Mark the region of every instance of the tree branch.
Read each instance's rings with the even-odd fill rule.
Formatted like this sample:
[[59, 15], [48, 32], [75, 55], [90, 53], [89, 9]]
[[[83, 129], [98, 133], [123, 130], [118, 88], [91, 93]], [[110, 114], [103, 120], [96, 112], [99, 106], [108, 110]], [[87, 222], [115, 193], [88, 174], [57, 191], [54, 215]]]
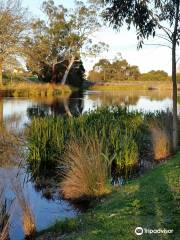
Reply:
[[172, 50], [172, 47], [169, 46], [164, 44], [143, 44], [146, 45], [150, 45], [154, 46], [152, 45], [157, 46], [166, 47]]

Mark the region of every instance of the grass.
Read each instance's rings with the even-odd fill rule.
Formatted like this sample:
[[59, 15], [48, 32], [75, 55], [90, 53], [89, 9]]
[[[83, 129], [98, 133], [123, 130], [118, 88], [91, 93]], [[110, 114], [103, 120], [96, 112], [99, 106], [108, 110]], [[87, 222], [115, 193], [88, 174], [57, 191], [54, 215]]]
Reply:
[[[146, 81], [120, 81], [122, 82], [118, 82], [96, 83], [92, 86], [91, 85], [90, 90], [103, 91], [111, 91], [128, 90], [153, 90], [157, 89], [162, 90], [170, 90], [172, 89], [172, 85], [171, 81], [164, 82]], [[178, 84], [178, 88], [180, 88], [180, 84]]]
[[64, 177], [61, 184], [61, 190], [65, 199], [74, 199], [72, 200], [85, 199], [90, 198], [99, 197], [106, 194], [110, 192], [110, 187], [108, 186], [109, 172], [109, 161], [105, 160], [102, 152], [101, 145], [97, 139], [90, 139], [87, 137], [80, 140], [71, 140], [71, 141], [63, 159], [63, 164], [65, 169], [64, 173]]
[[28, 202], [25, 197], [24, 193], [23, 188], [20, 182], [17, 179], [17, 182], [12, 182], [13, 188], [14, 193], [15, 191], [16, 197], [22, 210], [22, 223], [25, 236], [26, 237], [30, 237], [35, 234], [36, 228], [35, 219], [32, 211]]
[[56, 84], [44, 83], [36, 83], [28, 82], [30, 83], [23, 81], [25, 82], [20, 83], [4, 85], [0, 88], [0, 91], [11, 92], [11, 95], [15, 97], [37, 97], [46, 97], [59, 96], [68, 95], [72, 92], [71, 91], [70, 87], [66, 86], [67, 85], [64, 86]]
[[[179, 153], [167, 162], [157, 166], [153, 170], [146, 172], [143, 176], [131, 181], [119, 188], [114, 189], [113, 193], [103, 198], [102, 200], [94, 209], [90, 210], [86, 213], [79, 215], [77, 218], [58, 222], [56, 224], [40, 234], [37, 238], [38, 240], [45, 239], [45, 236], [53, 236], [55, 240], [117, 240], [121, 239], [126, 240], [134, 240], [138, 239], [149, 240], [176, 240], [180, 239], [180, 220], [179, 216], [180, 212], [179, 205], [180, 197], [180, 153]], [[174, 229], [174, 234], [145, 234], [142, 236], [136, 236], [134, 232], [135, 228], [139, 226], [151, 229]]]
[[154, 158], [156, 160], [160, 160], [165, 159], [171, 155], [171, 147], [170, 140], [165, 132], [159, 128], [152, 128], [151, 131], [153, 141]]
[[10, 209], [8, 208], [6, 199], [4, 197], [4, 190], [2, 189], [0, 189], [0, 240], [7, 240], [9, 235], [10, 213]]

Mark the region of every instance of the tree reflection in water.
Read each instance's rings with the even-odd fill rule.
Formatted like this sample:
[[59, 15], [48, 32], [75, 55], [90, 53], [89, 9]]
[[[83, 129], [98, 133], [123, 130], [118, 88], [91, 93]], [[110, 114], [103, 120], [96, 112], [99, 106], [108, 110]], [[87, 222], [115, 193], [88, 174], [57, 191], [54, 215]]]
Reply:
[[77, 116], [81, 115], [83, 110], [83, 103], [84, 105], [83, 98], [83, 93], [82, 91], [78, 91], [72, 93], [69, 98], [55, 98], [47, 100], [43, 100], [43, 102], [39, 102], [31, 107], [30, 106], [27, 110], [27, 114], [30, 119], [34, 118], [32, 117], [37, 117], [54, 116], [69, 116], [67, 117]]

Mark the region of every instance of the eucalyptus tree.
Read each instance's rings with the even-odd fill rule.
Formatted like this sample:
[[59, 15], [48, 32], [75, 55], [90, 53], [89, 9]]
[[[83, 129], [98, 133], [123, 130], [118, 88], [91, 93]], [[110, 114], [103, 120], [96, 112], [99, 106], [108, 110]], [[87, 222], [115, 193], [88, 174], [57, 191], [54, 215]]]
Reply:
[[82, 57], [86, 58], [87, 57], [93, 57], [97, 56], [103, 51], [107, 51], [109, 46], [102, 42], [101, 42], [94, 44], [93, 45], [92, 36], [101, 26], [97, 13], [97, 8], [95, 8], [91, 5], [85, 5], [83, 2], [79, 1], [74, 2], [76, 3], [75, 8], [71, 11], [69, 15], [69, 19], [68, 23], [69, 29], [68, 33], [65, 39], [66, 50], [65, 51], [65, 57], [69, 60], [69, 64], [62, 80], [62, 84], [65, 84], [68, 74], [71, 68], [75, 61], [79, 61]]
[[[161, 42], [160, 45], [165, 46], [171, 49], [172, 61], [172, 73], [173, 95], [173, 144], [174, 152], [177, 148], [178, 142], [178, 134], [177, 111], [177, 92], [176, 69], [177, 57], [176, 51], [179, 44], [180, 36], [180, 0], [128, 0], [96, 0], [100, 3], [104, 5], [104, 9], [103, 16], [114, 28], [118, 30], [126, 23], [128, 30], [130, 29], [132, 25], [135, 27], [138, 41], [138, 46], [140, 49], [143, 45], [145, 39], [149, 39], [151, 36], [159, 38], [166, 42]], [[90, 1], [97, 2], [95, 0]]]
[[68, 65], [62, 80], [62, 84], [65, 84], [69, 73], [75, 61], [79, 61], [83, 57], [91, 56], [95, 56], [99, 54], [102, 50], [107, 50], [108, 46], [102, 42], [100, 43], [93, 44], [91, 38], [94, 32], [96, 32], [100, 27], [99, 18], [98, 20], [96, 9], [91, 5], [86, 5], [80, 1], [76, 1], [74, 9], [67, 9], [62, 5], [56, 6], [54, 1], [50, 0], [43, 3], [42, 10], [45, 15], [45, 20], [35, 20], [32, 25], [32, 34], [27, 37], [25, 45], [27, 50], [27, 65], [32, 69], [39, 69], [39, 62], [44, 62], [51, 65], [53, 70], [58, 63], [68, 60]]
[[4, 84], [3, 83], [2, 78], [2, 70], [4, 65], [7, 64], [10, 58], [14, 58], [18, 55], [22, 53], [22, 45], [25, 33], [28, 25], [26, 20], [25, 17], [26, 16], [25, 11], [22, 6], [20, 0], [1, 0], [0, 3], [0, 85]]

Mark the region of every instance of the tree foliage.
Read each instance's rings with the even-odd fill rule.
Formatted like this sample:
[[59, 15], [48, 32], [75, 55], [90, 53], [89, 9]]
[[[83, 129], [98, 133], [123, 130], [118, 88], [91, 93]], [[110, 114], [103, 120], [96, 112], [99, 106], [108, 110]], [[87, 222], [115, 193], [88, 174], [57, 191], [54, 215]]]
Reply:
[[97, 17], [96, 11], [94, 7], [90, 5], [86, 6], [82, 1], [76, 1], [75, 9], [67, 9], [62, 5], [56, 6], [52, 0], [44, 1], [42, 9], [48, 20], [35, 20], [32, 24], [32, 35], [27, 37], [25, 45], [27, 50], [27, 65], [32, 71], [37, 72], [41, 69], [41, 64], [42, 62], [52, 66], [53, 71], [56, 65], [65, 60], [68, 60], [69, 64], [64, 74], [64, 83], [71, 68], [75, 61], [80, 61], [81, 57], [96, 55], [102, 50], [106, 49], [106, 45], [103, 43], [93, 44], [91, 38], [92, 34], [97, 31], [100, 26], [99, 20]]
[[22, 8], [20, 0], [1, 0], [0, 3], [0, 84], [2, 84], [2, 70], [3, 66], [9, 63], [10, 59], [15, 60], [13, 59], [17, 57], [17, 55], [22, 55], [22, 48], [24, 36], [28, 28], [28, 25], [26, 19], [25, 9]]
[[158, 70], [156, 71], [152, 70], [152, 71], [145, 73], [141, 74], [140, 80], [145, 81], [169, 81], [170, 79], [170, 78], [166, 72], [162, 70]]
[[126, 60], [121, 58], [119, 59], [116, 58], [112, 63], [109, 60], [105, 59], [100, 59], [99, 62], [94, 65], [92, 70], [89, 73], [89, 77], [88, 75], [89, 80], [96, 81], [113, 81], [115, 82], [129, 80], [138, 80], [140, 76], [140, 74], [139, 70], [137, 66], [131, 66]]
[[176, 65], [177, 61], [176, 56], [176, 49], [179, 44], [180, 36], [180, 0], [151, 0], [153, 1], [145, 0], [102, 0], [101, 2], [105, 5], [105, 9], [103, 15], [106, 20], [116, 29], [120, 29], [125, 23], [129, 30], [132, 25], [135, 27], [138, 41], [138, 47], [142, 47], [143, 41], [151, 36], [160, 38], [166, 43], [159, 43], [163, 46], [167, 46], [171, 49], [172, 59], [172, 71], [173, 93], [173, 142], [174, 150], [177, 150], [178, 138], [177, 108], [177, 92], [176, 69]]

